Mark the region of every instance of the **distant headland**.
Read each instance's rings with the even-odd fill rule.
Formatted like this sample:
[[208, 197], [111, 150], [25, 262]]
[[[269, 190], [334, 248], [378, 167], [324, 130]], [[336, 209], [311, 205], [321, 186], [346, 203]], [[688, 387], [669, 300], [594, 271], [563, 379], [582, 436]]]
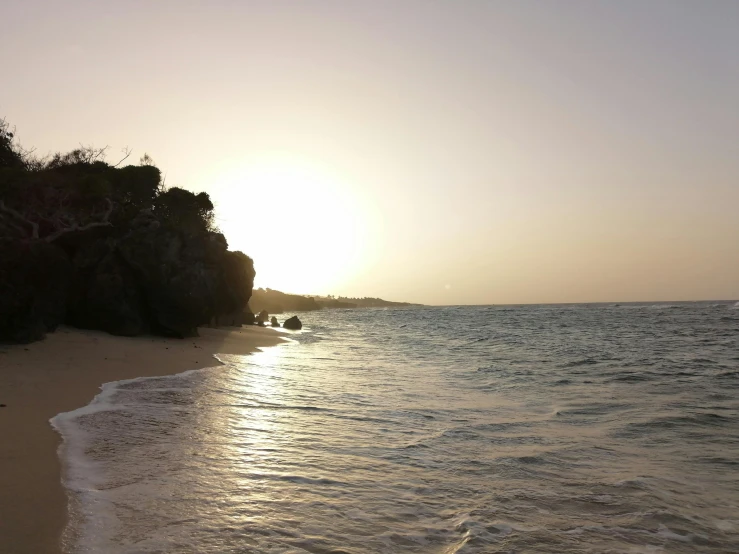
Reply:
[[254, 289], [248, 304], [254, 314], [264, 310], [271, 314], [277, 314], [289, 311], [312, 311], [324, 309], [353, 309], [391, 307], [411, 307], [420, 305], [403, 302], [396, 302], [375, 298], [366, 297], [362, 298], [354, 298], [339, 296], [314, 296], [290, 294], [268, 288]]

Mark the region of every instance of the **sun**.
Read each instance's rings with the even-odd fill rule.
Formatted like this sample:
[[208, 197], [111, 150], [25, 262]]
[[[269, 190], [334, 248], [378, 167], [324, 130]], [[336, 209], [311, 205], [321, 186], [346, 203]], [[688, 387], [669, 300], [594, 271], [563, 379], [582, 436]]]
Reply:
[[368, 207], [360, 201], [349, 185], [325, 169], [290, 160], [274, 160], [240, 165], [220, 174], [211, 190], [216, 209], [218, 226], [228, 238], [230, 248], [241, 250], [254, 259], [257, 273], [254, 287], [266, 287], [293, 293], [314, 294], [336, 293], [355, 275], [363, 270], [369, 261], [370, 238]]

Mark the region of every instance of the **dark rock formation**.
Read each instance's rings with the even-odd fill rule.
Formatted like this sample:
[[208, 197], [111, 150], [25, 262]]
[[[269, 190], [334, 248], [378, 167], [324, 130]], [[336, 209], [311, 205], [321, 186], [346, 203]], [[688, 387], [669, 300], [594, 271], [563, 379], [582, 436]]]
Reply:
[[274, 316], [272, 316], [271, 321], [271, 326], [279, 328], [280, 326], [280, 325], [276, 317]]
[[269, 319], [269, 315], [267, 311], [266, 310], [262, 310], [257, 316], [257, 323], [260, 325], [264, 325]]
[[255, 272], [252, 259], [240, 251], [226, 251], [220, 263], [220, 282], [217, 289], [216, 310], [220, 313], [243, 313], [251, 296]]
[[7, 125], [0, 119], [0, 341], [26, 342], [39, 339], [62, 322], [84, 328], [98, 329], [119, 335], [150, 333], [183, 338], [197, 334], [198, 325], [241, 325], [251, 297], [255, 273], [252, 260], [242, 252], [228, 252], [226, 238], [215, 230], [214, 206], [206, 192], [197, 194], [177, 187], [163, 187], [160, 170], [150, 165], [118, 167], [104, 161], [105, 149], [81, 147], [66, 154], [58, 153], [47, 159], [35, 159], [17, 144]]
[[73, 258], [74, 278], [70, 289], [67, 322], [76, 327], [102, 330], [116, 335], [133, 336], [150, 331], [150, 323], [145, 313], [146, 306], [144, 292], [138, 285], [136, 276], [119, 252], [115, 240], [103, 238], [81, 248]]
[[137, 285], [145, 301], [152, 332], [166, 336], [185, 337], [197, 334], [196, 328], [210, 320], [212, 316], [219, 312], [216, 308], [216, 292], [221, 279], [218, 263], [226, 254], [226, 242], [222, 235], [211, 234], [189, 235], [161, 226], [151, 225], [157, 221], [141, 217], [134, 221], [131, 231], [118, 242], [116, 249], [121, 258], [133, 274]]
[[302, 324], [297, 316], [293, 316], [288, 319], [283, 323], [283, 328], [293, 330], [298, 330], [302, 329]]
[[213, 320], [215, 316], [223, 317], [223, 324], [240, 325], [240, 314], [247, 302], [254, 276], [252, 260], [239, 252], [227, 252], [225, 240], [221, 234], [209, 233], [188, 235], [161, 225], [149, 214], [142, 213], [132, 224], [129, 232], [117, 239], [100, 239], [80, 249], [74, 257], [75, 277], [70, 302], [69, 323], [79, 327], [101, 329], [114, 334], [135, 335], [147, 332], [168, 336], [185, 337], [197, 334], [197, 327]]
[[245, 325], [254, 325], [256, 321], [256, 317], [248, 308], [242, 312], [242, 323]]
[[66, 311], [67, 293], [72, 273], [72, 266], [66, 254], [59, 247], [43, 242], [20, 243], [13, 241], [1, 241], [0, 246], [0, 341], [19, 342], [23, 343], [41, 339], [46, 333], [54, 330], [64, 319]]
[[152, 216], [144, 214], [136, 219], [126, 233], [119, 237], [96, 238], [79, 246], [70, 259], [61, 248], [43, 241], [26, 242], [6, 241], [0, 248], [0, 341], [25, 342], [39, 339], [63, 321], [80, 328], [99, 329], [117, 335], [132, 336], [147, 333], [176, 337], [196, 336], [198, 326], [214, 322], [218, 325], [241, 325], [242, 315], [250, 295], [255, 274], [252, 259], [240, 252], [228, 252], [224, 236], [215, 233], [185, 234], [159, 224]]
[[236, 327], [241, 327], [244, 322], [244, 313], [239, 311], [222, 314], [213, 316], [210, 321], [210, 327], [221, 327], [225, 326]]
[[[186, 234], [156, 224], [156, 220], [142, 216], [135, 221], [130, 232], [113, 244], [113, 252], [96, 266], [96, 285], [100, 285], [100, 273], [110, 266], [113, 277], [105, 278], [101, 292], [116, 296], [108, 302], [110, 309], [105, 309], [95, 296], [88, 295], [84, 304], [87, 316], [97, 320], [95, 327], [117, 334], [136, 334], [147, 331], [167, 336], [184, 337], [196, 335], [198, 326], [206, 323], [215, 317], [224, 319], [217, 324], [241, 325], [234, 314], [241, 314], [248, 300], [255, 273], [251, 259], [240, 252], [228, 252], [224, 236], [214, 233]], [[95, 292], [95, 286], [86, 289]]]

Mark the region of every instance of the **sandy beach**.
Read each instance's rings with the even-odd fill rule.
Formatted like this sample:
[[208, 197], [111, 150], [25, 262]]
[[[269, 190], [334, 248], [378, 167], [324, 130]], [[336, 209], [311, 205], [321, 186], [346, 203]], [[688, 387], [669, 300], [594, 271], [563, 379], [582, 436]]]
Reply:
[[60, 539], [66, 520], [67, 499], [61, 483], [61, 468], [57, 453], [61, 439], [48, 420], [59, 413], [76, 409], [89, 403], [98, 392], [102, 383], [142, 376], [169, 375], [192, 369], [217, 366], [213, 354], [248, 354], [260, 347], [273, 346], [283, 341], [274, 330], [254, 327], [236, 329], [201, 329], [201, 337], [181, 340], [152, 337], [125, 338], [111, 336], [100, 332], [61, 328], [42, 341], [27, 345], [0, 345], [0, 404], [5, 406], [0, 408], [0, 483], [0, 551], [7, 554], [31, 554], [56, 553], [61, 551]]

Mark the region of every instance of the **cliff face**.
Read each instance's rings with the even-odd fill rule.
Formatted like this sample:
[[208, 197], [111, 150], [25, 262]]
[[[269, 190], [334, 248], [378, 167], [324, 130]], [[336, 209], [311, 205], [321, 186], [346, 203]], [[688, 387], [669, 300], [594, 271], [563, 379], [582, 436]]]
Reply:
[[159, 170], [151, 166], [127, 166], [119, 169], [98, 160], [85, 160], [84, 152], [54, 157], [50, 162], [0, 167], [0, 341], [25, 342], [40, 339], [61, 323], [128, 336], [150, 333], [183, 338], [197, 333], [197, 328], [227, 314], [242, 314], [251, 296], [255, 273], [252, 259], [240, 252], [228, 252], [226, 238], [213, 228], [213, 206], [205, 192], [197, 195], [183, 189], [161, 187]]
[[41, 242], [27, 243], [17, 242], [5, 239], [0, 241], [0, 340], [14, 342], [28, 342], [42, 338], [46, 332], [54, 330], [65, 318], [68, 289], [71, 281], [72, 265], [65, 252], [56, 246]]
[[112, 334], [130, 336], [148, 333], [178, 337], [195, 336], [198, 327], [223, 314], [243, 311], [250, 297], [255, 273], [252, 260], [241, 252], [228, 252], [222, 235], [214, 233], [190, 235], [164, 228], [155, 220], [140, 220], [122, 237], [90, 238], [70, 253], [55, 245], [42, 242], [22, 243], [4, 241], [0, 249], [0, 340], [19, 342], [38, 340], [62, 322], [82, 328], [103, 330]]
[[68, 306], [68, 323], [79, 327], [105, 330], [113, 334], [136, 335], [147, 332], [169, 336], [184, 337], [194, 335], [198, 326], [208, 323], [213, 317], [243, 309], [251, 293], [255, 273], [251, 259], [240, 252], [229, 252], [223, 235], [212, 233], [189, 235], [163, 227], [154, 217], [138, 217], [127, 234], [119, 238], [103, 238], [92, 241], [77, 251], [73, 258], [74, 272]]

